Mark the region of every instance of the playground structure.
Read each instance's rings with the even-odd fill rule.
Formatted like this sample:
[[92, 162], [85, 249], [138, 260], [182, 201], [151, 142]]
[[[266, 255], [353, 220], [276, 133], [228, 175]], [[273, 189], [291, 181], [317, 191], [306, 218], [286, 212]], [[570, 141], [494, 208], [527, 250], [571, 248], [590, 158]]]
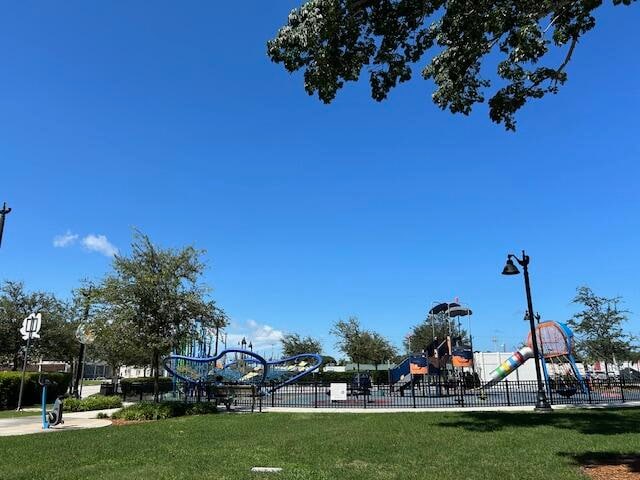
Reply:
[[[574, 352], [574, 336], [572, 330], [565, 324], [553, 321], [547, 321], [538, 324], [536, 328], [536, 337], [540, 349], [541, 363], [548, 390], [552, 389], [558, 394], [569, 397], [581, 390], [582, 394], [587, 392], [587, 386], [579, 371], [575, 361]], [[490, 388], [505, 378], [534, 356], [531, 335], [530, 333], [527, 338], [526, 345], [512, 355], [490, 374], [490, 380], [482, 388]]]
[[214, 386], [235, 385], [254, 386], [258, 394], [262, 395], [270, 393], [284, 386], [296, 382], [320, 368], [322, 364], [322, 357], [317, 354], [303, 354], [272, 361], [267, 361], [260, 355], [251, 351], [239, 349], [227, 349], [214, 356], [195, 357], [183, 355], [170, 355], [163, 360], [164, 369], [175, 379], [183, 380], [190, 389], [205, 384], [214, 384]]
[[[192, 342], [184, 352], [190, 355], [171, 354], [163, 360], [164, 366], [174, 380], [174, 395], [178, 391], [180, 398], [213, 400], [224, 403], [227, 407], [254, 405], [301, 407], [307, 406], [336, 408], [353, 406], [362, 408], [389, 407], [415, 408], [445, 406], [521, 405], [534, 404], [538, 384], [532, 380], [502, 381], [533, 356], [531, 338], [527, 338], [523, 347], [490, 373], [489, 380], [482, 386], [474, 362], [471, 334], [461, 329], [461, 321], [473, 315], [471, 309], [456, 303], [439, 303], [429, 310], [429, 316], [441, 316], [426, 327], [427, 333], [433, 324], [433, 337], [419, 352], [408, 355], [400, 364], [389, 370], [388, 384], [377, 374], [375, 383], [366, 372], [355, 372], [352, 379], [329, 380], [322, 374], [308, 378], [322, 366], [322, 356], [315, 354], [303, 354], [276, 360], [267, 360], [258, 353], [243, 349], [225, 349], [211, 356], [212, 342]], [[550, 398], [554, 404], [565, 403], [577, 404], [608, 400], [624, 399], [636, 395], [625, 386], [586, 385], [575, 362], [573, 333], [565, 324], [549, 321], [538, 324], [536, 331], [545, 383]], [[334, 400], [331, 392], [336, 383], [346, 385], [346, 398]], [[421, 338], [428, 340], [423, 331]]]
[[[389, 381], [393, 390], [399, 391], [402, 396], [405, 390], [410, 387], [414, 388], [424, 381], [440, 385], [449, 378], [463, 378], [466, 371], [474, 373], [472, 338], [469, 333], [468, 343], [464, 342], [466, 336], [461, 334], [462, 330], [460, 321], [462, 317], [470, 318], [473, 312], [469, 307], [461, 305], [458, 301], [447, 303], [438, 303], [429, 310], [427, 319], [431, 322], [433, 330], [432, 341], [423, 347], [421, 352], [411, 354], [389, 372]], [[434, 323], [438, 316], [447, 323], [447, 335], [443, 338], [437, 338]]]

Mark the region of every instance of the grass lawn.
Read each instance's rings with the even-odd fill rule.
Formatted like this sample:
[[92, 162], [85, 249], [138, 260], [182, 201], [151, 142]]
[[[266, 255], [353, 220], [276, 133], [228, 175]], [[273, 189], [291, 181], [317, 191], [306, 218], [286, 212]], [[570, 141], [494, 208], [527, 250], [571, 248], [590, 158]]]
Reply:
[[100, 385], [104, 383], [111, 383], [111, 381], [110, 380], [106, 380], [102, 379], [104, 380], [83, 380], [82, 383], [83, 386], [93, 386]]
[[0, 410], [0, 419], [11, 418], [20, 418], [28, 416], [32, 416], [41, 415], [41, 410], [35, 411], [21, 411], [19, 412], [15, 410]]
[[[543, 415], [528, 413], [414, 413], [370, 414], [224, 414], [199, 416], [89, 430], [0, 438], [0, 478], [5, 479], [103, 478], [108, 479], [136, 478], [145, 479], [324, 479], [328, 480], [369, 479], [506, 480], [583, 479], [577, 464], [587, 458], [621, 454], [637, 454], [640, 450], [640, 408], [613, 410], [572, 410]], [[281, 475], [251, 474], [251, 466], [277, 466], [285, 468]]]

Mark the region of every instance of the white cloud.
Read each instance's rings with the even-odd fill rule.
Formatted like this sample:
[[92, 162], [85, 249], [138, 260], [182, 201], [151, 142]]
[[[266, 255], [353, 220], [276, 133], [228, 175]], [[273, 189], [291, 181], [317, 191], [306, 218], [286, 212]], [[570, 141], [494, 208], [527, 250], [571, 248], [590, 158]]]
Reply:
[[284, 335], [283, 331], [275, 329], [269, 325], [262, 324], [252, 319], [250, 319], [245, 322], [238, 322], [232, 321], [228, 328], [227, 345], [228, 348], [237, 348], [242, 340], [242, 337], [246, 339], [247, 343], [251, 342], [253, 346], [253, 351], [271, 352], [274, 348], [276, 351], [280, 349], [280, 341]]
[[112, 244], [109, 241], [105, 235], [97, 235], [91, 234], [84, 237], [81, 241], [82, 245], [88, 250], [100, 253], [108, 257], [112, 257], [118, 253], [118, 249]]
[[62, 248], [70, 246], [74, 244], [79, 237], [79, 234], [74, 234], [68, 230], [64, 234], [55, 236], [53, 239], [53, 246], [58, 248]]

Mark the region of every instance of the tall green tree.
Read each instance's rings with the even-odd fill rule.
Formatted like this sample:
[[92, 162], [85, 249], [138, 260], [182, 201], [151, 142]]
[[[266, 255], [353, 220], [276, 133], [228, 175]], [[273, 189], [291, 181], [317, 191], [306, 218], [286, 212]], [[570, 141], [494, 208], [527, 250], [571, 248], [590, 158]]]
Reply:
[[580, 305], [584, 308], [572, 317], [568, 323], [573, 329], [577, 337], [576, 348], [581, 356], [589, 362], [604, 361], [606, 371], [608, 374], [608, 365], [632, 358], [634, 350], [633, 337], [624, 332], [623, 326], [627, 319], [628, 312], [619, 308], [622, 298], [618, 297], [609, 298], [596, 295], [589, 287], [582, 286], [577, 289], [577, 293], [573, 300], [574, 304]]
[[106, 362], [112, 370], [113, 379], [115, 386], [120, 367], [125, 366], [148, 367], [151, 363], [152, 357], [151, 353], [143, 348], [132, 333], [136, 331], [136, 327], [132, 324], [128, 318], [111, 318], [105, 315], [99, 314], [92, 319], [91, 326], [96, 338], [89, 348], [89, 354], [93, 359]]
[[33, 362], [38, 356], [50, 360], [56, 360], [71, 362], [77, 347], [77, 342], [74, 335], [77, 324], [73, 317], [72, 310], [68, 304], [50, 293], [38, 291], [27, 291], [23, 282], [5, 281], [0, 288], [0, 363], [10, 363], [13, 370], [18, 369], [22, 363], [25, 343], [19, 331], [25, 318], [32, 313], [42, 313], [42, 326], [39, 334], [40, 338], [31, 343], [29, 355]]
[[385, 338], [380, 334], [376, 332], [365, 332], [365, 349], [367, 352], [366, 356], [368, 357], [370, 362], [374, 364], [375, 369], [377, 370], [379, 365], [392, 360], [397, 354], [396, 348]]
[[[527, 101], [556, 93], [567, 80], [566, 70], [580, 39], [596, 25], [595, 12], [604, 2], [593, 0], [512, 0], [496, 1], [394, 0], [309, 0], [289, 13], [287, 22], [267, 45], [267, 52], [272, 61], [280, 63], [290, 72], [304, 71], [304, 88], [310, 96], [316, 94], [324, 103], [330, 103], [345, 83], [357, 81], [363, 72], [368, 72], [372, 98], [383, 101], [395, 86], [411, 79], [414, 71], [422, 61], [421, 77], [434, 83], [433, 101], [439, 108], [468, 115], [475, 104], [482, 103], [489, 94], [489, 112], [492, 122], [503, 123], [508, 130], [515, 130], [515, 114]], [[614, 5], [629, 5], [635, 0], [613, 0]], [[489, 68], [495, 69], [493, 75], [486, 75]]]
[[357, 317], [352, 316], [345, 321], [340, 319], [332, 328], [330, 332], [336, 337], [336, 347], [348, 357], [353, 362], [357, 364], [359, 371], [359, 365], [367, 361], [365, 353], [366, 352], [362, 329], [359, 321]]
[[357, 364], [358, 371], [361, 363], [373, 363], [376, 367], [380, 364], [392, 359], [396, 353], [395, 348], [380, 334], [363, 329], [357, 317], [350, 317], [347, 321], [339, 320], [332, 328], [331, 333], [337, 337], [336, 347], [349, 357], [352, 362]]
[[202, 258], [204, 252], [190, 246], [178, 249], [164, 249], [154, 245], [148, 236], [136, 231], [134, 235], [131, 255], [114, 256], [113, 271], [104, 278], [98, 289], [97, 296], [111, 317], [123, 322], [130, 327], [130, 334], [141, 349], [149, 353], [154, 377], [154, 397], [158, 401], [160, 364], [161, 357], [168, 354], [191, 333], [194, 322], [198, 321], [201, 325], [213, 327], [212, 319], [215, 311], [215, 304], [207, 299], [209, 289], [200, 282], [205, 267]]
[[308, 353], [322, 354], [322, 347], [321, 342], [309, 336], [302, 337], [298, 334], [293, 333], [289, 334], [285, 334], [281, 340], [283, 355], [287, 357]]

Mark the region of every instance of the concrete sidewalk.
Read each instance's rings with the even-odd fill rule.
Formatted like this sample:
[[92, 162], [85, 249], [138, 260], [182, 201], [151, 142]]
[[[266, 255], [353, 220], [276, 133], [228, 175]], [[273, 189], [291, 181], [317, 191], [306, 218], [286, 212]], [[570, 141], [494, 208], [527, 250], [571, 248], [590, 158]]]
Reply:
[[83, 412], [63, 413], [64, 424], [46, 429], [42, 429], [42, 420], [41, 416], [32, 416], [20, 418], [14, 418], [0, 419], [0, 436], [7, 436], [62, 431], [104, 427], [111, 425], [110, 419], [96, 419], [98, 413], [104, 413], [110, 415], [120, 408], [114, 409]]

